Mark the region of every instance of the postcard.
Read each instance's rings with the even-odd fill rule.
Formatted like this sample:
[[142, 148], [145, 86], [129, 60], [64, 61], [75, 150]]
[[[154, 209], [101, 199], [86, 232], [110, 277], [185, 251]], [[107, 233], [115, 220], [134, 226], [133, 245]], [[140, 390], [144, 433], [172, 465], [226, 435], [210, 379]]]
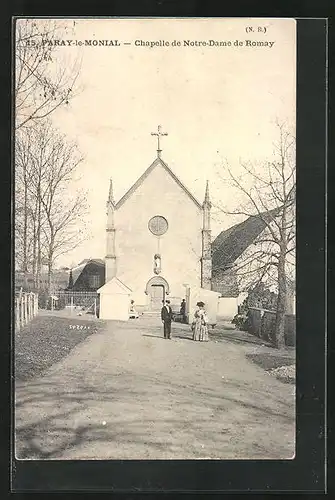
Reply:
[[15, 178], [15, 317], [13, 333], [15, 344], [15, 458], [22, 460], [206, 460], [293, 459], [295, 455], [295, 309], [296, 163], [295, 159], [296, 99], [296, 23], [295, 19], [241, 18], [19, 18], [15, 20], [14, 88], [15, 96], [14, 168]]

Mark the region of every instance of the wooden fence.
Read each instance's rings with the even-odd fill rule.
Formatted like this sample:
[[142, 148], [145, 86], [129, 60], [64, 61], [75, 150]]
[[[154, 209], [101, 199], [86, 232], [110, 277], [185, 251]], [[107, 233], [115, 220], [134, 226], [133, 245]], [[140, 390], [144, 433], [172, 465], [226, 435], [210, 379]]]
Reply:
[[[274, 331], [276, 314], [275, 311], [268, 310], [260, 308], [253, 307], [248, 309], [248, 332], [265, 340], [271, 340]], [[288, 346], [295, 346], [296, 340], [296, 319], [294, 314], [285, 314], [285, 344]]]
[[95, 291], [59, 291], [54, 294], [62, 302], [64, 307], [82, 307], [86, 308], [91, 306], [95, 302], [99, 305], [99, 294]]
[[15, 327], [17, 331], [24, 326], [34, 317], [38, 314], [38, 295], [34, 293], [28, 293], [20, 292], [15, 298]]

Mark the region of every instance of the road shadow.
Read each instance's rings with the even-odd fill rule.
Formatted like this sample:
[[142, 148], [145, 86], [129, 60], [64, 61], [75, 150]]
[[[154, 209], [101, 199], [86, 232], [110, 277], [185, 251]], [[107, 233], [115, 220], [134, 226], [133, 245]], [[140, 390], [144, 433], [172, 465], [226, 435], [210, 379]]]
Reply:
[[[294, 402], [267, 392], [261, 386], [250, 389], [250, 385], [236, 380], [224, 380], [218, 387], [200, 386], [195, 379], [193, 384], [182, 381], [172, 381], [169, 376], [159, 378], [155, 375], [127, 372], [108, 374], [101, 370], [99, 382], [89, 384], [80, 372], [66, 379], [66, 387], [58, 380], [40, 380], [18, 383], [16, 388], [15, 429], [16, 457], [20, 459], [60, 459], [72, 452], [77, 458], [85, 449], [92, 458], [107, 458], [98, 454], [101, 447], [110, 454], [108, 458], [123, 449], [124, 458], [144, 458], [148, 456], [158, 458], [201, 458], [205, 455], [214, 458], [225, 458], [235, 452], [237, 458], [245, 458], [246, 453], [249, 457], [287, 458], [289, 444], [286, 437], [276, 435], [269, 430], [279, 422], [294, 435]], [[154, 408], [153, 401], [159, 402], [159, 408]], [[204, 442], [205, 452], [201, 447]]]
[[148, 337], [160, 339], [166, 340], [163, 336], [157, 335], [146, 334], [142, 334], [143, 337]]
[[243, 331], [235, 330], [221, 330], [209, 330], [209, 337], [217, 341], [227, 341], [227, 342], [239, 345], [254, 345], [265, 346], [270, 348], [274, 348], [270, 342]]
[[172, 338], [175, 338], [183, 340], [190, 340], [194, 341], [193, 340], [192, 336], [189, 336], [177, 334], [178, 335], [173, 335]]
[[[177, 334], [179, 335], [173, 334], [171, 334], [171, 340], [175, 339], [186, 340], [193, 340], [192, 337], [186, 337], [188, 336]], [[147, 334], [142, 334], [143, 337], [148, 337], [160, 339], [167, 340], [163, 336]]]

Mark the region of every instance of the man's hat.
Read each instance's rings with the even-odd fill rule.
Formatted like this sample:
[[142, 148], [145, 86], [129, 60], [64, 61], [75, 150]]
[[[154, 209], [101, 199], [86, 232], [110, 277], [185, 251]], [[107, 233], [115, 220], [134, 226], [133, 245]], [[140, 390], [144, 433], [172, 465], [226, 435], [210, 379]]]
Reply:
[[196, 304], [198, 307], [204, 307], [205, 303], [204, 305], [204, 302], [201, 301]]

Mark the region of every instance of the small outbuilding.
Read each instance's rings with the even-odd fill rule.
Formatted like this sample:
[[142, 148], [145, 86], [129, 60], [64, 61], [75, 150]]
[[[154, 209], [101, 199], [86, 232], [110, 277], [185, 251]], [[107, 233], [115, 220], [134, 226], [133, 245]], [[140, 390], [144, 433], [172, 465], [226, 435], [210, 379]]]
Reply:
[[99, 318], [107, 320], [116, 320], [127, 321], [129, 318], [129, 313], [130, 297], [133, 291], [116, 277], [114, 277], [100, 288], [97, 291], [100, 297], [100, 313]]
[[192, 323], [194, 317], [194, 313], [197, 308], [197, 302], [202, 301], [205, 305], [205, 309], [208, 319], [210, 325], [215, 325], [217, 321], [219, 302], [219, 298], [220, 294], [216, 292], [202, 288], [196, 287], [186, 287], [186, 309], [188, 312], [188, 323]]

